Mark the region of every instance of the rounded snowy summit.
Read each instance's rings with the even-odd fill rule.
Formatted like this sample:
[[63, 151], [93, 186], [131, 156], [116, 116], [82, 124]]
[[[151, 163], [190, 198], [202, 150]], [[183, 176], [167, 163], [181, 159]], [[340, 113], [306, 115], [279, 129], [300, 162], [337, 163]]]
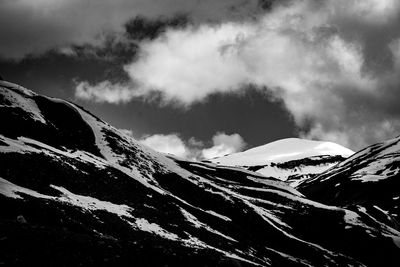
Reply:
[[252, 166], [265, 164], [267, 162], [283, 162], [310, 157], [326, 155], [334, 156], [339, 155], [346, 158], [355, 153], [351, 150], [333, 142], [315, 141], [296, 138], [287, 138], [256, 147], [242, 152], [232, 154], [218, 158], [212, 159], [211, 161], [222, 165], [233, 166]]

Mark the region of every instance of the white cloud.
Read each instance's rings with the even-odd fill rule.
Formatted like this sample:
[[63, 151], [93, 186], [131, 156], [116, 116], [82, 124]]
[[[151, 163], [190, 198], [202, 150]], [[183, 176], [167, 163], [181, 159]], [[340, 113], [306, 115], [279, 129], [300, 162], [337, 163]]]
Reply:
[[96, 85], [92, 85], [87, 82], [80, 82], [76, 85], [75, 92], [75, 97], [84, 100], [89, 100], [101, 103], [103, 102], [116, 104], [120, 103], [127, 102], [136, 95], [139, 95], [136, 91], [126, 85], [118, 84], [113, 84], [108, 81], [104, 81]]
[[246, 146], [246, 144], [243, 139], [239, 134], [236, 134], [228, 135], [224, 133], [218, 133], [213, 136], [212, 141], [213, 141], [213, 145], [211, 148], [207, 148], [202, 150], [202, 154], [203, 158], [208, 159], [219, 157], [229, 154], [239, 152]]
[[164, 135], [160, 134], [156, 134], [156, 135], [149, 136], [141, 139], [140, 142], [145, 145], [159, 152], [166, 153], [168, 153], [179, 157], [184, 158], [188, 157], [189, 152], [184, 143], [180, 138], [178, 135], [174, 134]]
[[[362, 1], [328, 0], [323, 2], [311, 0], [303, 0], [275, 6], [272, 12], [265, 15], [255, 22], [227, 22], [215, 25], [190, 26], [184, 29], [170, 30], [156, 40], [142, 43], [140, 59], [125, 66], [126, 71], [134, 82], [139, 85], [141, 94], [148, 95], [155, 91], [162, 93], [165, 101], [179, 101], [183, 105], [188, 106], [197, 101], [203, 101], [211, 93], [241, 90], [243, 84], [250, 83], [265, 87], [282, 100], [298, 126], [303, 137], [335, 141], [356, 149], [370, 143], [396, 135], [400, 129], [400, 119], [395, 116], [367, 106], [372, 103], [379, 109], [384, 109], [379, 104], [383, 88], [395, 88], [399, 86], [399, 68], [389, 68], [389, 73], [374, 72], [373, 68], [379, 61], [375, 59], [371, 61], [370, 57], [386, 49], [391, 51], [395, 64], [398, 64], [398, 47], [396, 42], [385, 43], [385, 38], [373, 48], [367, 47], [368, 39], [385, 29], [389, 32], [395, 31], [392, 38], [399, 37], [400, 5], [398, 1], [384, 1], [372, 0]], [[356, 39], [354, 32], [356, 25], [358, 34]]]
[[146, 91], [157, 90], [162, 91], [166, 100], [176, 99], [189, 104], [195, 101], [204, 99], [207, 95], [216, 91], [228, 91], [246, 81], [246, 67], [234, 54], [235, 47], [228, 47], [241, 39], [240, 34], [245, 34], [252, 29], [248, 27], [233, 23], [228, 23], [221, 26], [208, 26], [192, 27], [177, 31], [171, 30], [163, 37], [154, 42], [143, 43], [141, 47], [141, 59], [125, 67], [132, 79], [139, 82]]
[[169, 135], [158, 134], [145, 137], [139, 140], [142, 143], [159, 152], [168, 153], [183, 158], [194, 160], [208, 159], [225, 155], [241, 151], [246, 145], [246, 144], [242, 137], [238, 134], [226, 135], [228, 134], [217, 132], [212, 138], [213, 147], [205, 148], [204, 143], [197, 140], [193, 137], [186, 141], [182, 140], [177, 134], [167, 134]]
[[[258, 1], [252, 0], [245, 3], [240, 0], [204, 0], [200, 2], [195, 0], [73, 0], [0, 0], [0, 31], [1, 35], [0, 50], [0, 57], [12, 59], [20, 59], [29, 54], [40, 54], [50, 49], [72, 45], [91, 44], [98, 45], [102, 44], [102, 34], [112, 32], [121, 32], [125, 23], [130, 19], [138, 15], [155, 19], [161, 16], [169, 17], [178, 14], [188, 14], [195, 21], [215, 20], [247, 16], [256, 10]], [[237, 7], [232, 11], [232, 6]]]
[[352, 84], [369, 88], [371, 80], [361, 74], [363, 59], [361, 53], [361, 47], [347, 42], [335, 34], [322, 34], [326, 21], [326, 12], [312, 14], [310, 1], [300, 1], [289, 8], [283, 7], [276, 8], [275, 12], [266, 15], [256, 23], [226, 23], [216, 26], [189, 27], [181, 30], [170, 30], [163, 36], [154, 41], [143, 43], [141, 47], [141, 59], [124, 67], [133, 79], [140, 83], [145, 90], [150, 91], [154, 90], [161, 91], [167, 99], [177, 99], [187, 104], [203, 99], [208, 95], [217, 91], [221, 92], [240, 89], [243, 84], [252, 83], [269, 86], [273, 90], [284, 89], [284, 94], [291, 96], [303, 92], [308, 88], [324, 91], [327, 86], [332, 87], [336, 84]]
[[352, 17], [364, 22], [375, 24], [376, 23], [383, 24], [381, 23], [386, 23], [397, 16], [400, 5], [399, 1], [395, 0], [365, 0], [361, 1], [357, 0], [349, 0], [351, 1], [340, 0], [338, 5], [333, 5], [331, 9], [340, 15], [338, 16]]
[[130, 137], [134, 137], [133, 132], [132, 130], [128, 129], [118, 129], [120, 132]]

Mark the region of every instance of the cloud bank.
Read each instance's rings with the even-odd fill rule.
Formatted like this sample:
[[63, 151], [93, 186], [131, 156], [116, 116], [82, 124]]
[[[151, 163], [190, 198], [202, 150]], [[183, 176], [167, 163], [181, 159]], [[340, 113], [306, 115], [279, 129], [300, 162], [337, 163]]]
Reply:
[[237, 133], [229, 135], [218, 131], [212, 138], [212, 146], [207, 148], [205, 147], [204, 143], [192, 138], [186, 141], [182, 140], [177, 134], [167, 134], [169, 135], [158, 134], [144, 137], [138, 141], [159, 152], [168, 153], [183, 158], [194, 160], [210, 159], [216, 157], [220, 157], [228, 154], [242, 151], [245, 148], [246, 144], [242, 137]]
[[0, 0], [0, 31], [1, 35], [0, 50], [0, 58], [13, 59], [19, 60], [29, 54], [37, 55], [45, 52], [50, 49], [60, 49], [67, 52], [70, 45], [79, 45], [88, 44], [101, 46], [106, 35], [111, 32], [122, 32], [126, 22], [137, 16], [141, 16], [155, 20], [161, 16], [170, 17], [179, 14], [186, 14], [196, 23], [204, 21], [218, 21], [228, 19], [237, 19], [248, 16], [257, 9], [258, 1], [254, 0], [244, 2], [240, 0], [205, 0], [199, 1], [193, 0], [70, 0]]
[[215, 93], [240, 91], [247, 84], [253, 84], [270, 91], [275, 96], [282, 99], [287, 109], [293, 117], [302, 137], [332, 141], [356, 149], [371, 143], [395, 136], [400, 133], [400, 109], [396, 100], [400, 98], [400, 30], [400, 2], [393, 0], [328, 0], [322, 1], [310, 0], [280, 1], [273, 5], [272, 11], [252, 22], [222, 22], [218, 24], [190, 25], [182, 29], [171, 29], [157, 39], [141, 43], [139, 59], [125, 66], [125, 70], [135, 85], [137, 94], [144, 96], [157, 92], [163, 96], [164, 101], [178, 101], [184, 106], [190, 106], [193, 102], [203, 101], [209, 95]]

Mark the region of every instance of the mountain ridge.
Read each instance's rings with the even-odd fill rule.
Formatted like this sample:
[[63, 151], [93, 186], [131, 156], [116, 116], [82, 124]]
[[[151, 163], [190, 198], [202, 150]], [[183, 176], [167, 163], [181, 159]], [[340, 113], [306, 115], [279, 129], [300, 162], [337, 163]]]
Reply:
[[341, 265], [370, 266], [395, 266], [399, 250], [397, 242], [400, 236], [399, 229], [378, 219], [371, 219], [370, 213], [340, 205], [328, 205], [306, 198], [306, 194], [277, 179], [247, 170], [203, 162], [183, 161], [155, 152], [74, 104], [67, 101], [41, 96], [11, 83], [0, 83], [0, 119], [6, 127], [0, 128], [0, 202], [3, 208], [0, 218], [0, 245], [3, 252], [0, 256], [0, 262], [10, 266], [50, 265], [74, 266], [79, 265], [96, 266], [100, 265], [183, 266], [333, 266]]

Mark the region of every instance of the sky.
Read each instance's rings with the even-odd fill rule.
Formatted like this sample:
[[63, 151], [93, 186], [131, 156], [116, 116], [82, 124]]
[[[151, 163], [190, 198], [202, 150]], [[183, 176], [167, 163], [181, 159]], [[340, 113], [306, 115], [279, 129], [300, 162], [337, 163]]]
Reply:
[[335, 142], [354, 150], [397, 136], [400, 132], [400, 3], [396, 0], [123, 0], [0, 0], [0, 75], [5, 79], [46, 95], [63, 98], [77, 103], [143, 143], [157, 150], [192, 159], [210, 158], [232, 153], [287, 137], [294, 137]]

